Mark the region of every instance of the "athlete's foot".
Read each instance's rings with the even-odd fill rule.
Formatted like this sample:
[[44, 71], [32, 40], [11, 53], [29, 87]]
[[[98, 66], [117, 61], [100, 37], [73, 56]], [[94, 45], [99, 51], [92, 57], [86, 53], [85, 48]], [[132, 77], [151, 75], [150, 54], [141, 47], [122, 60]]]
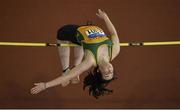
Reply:
[[72, 79], [71, 78], [71, 83], [74, 84], [78, 84], [80, 81], [79, 75], [78, 77], [76, 77]]
[[[70, 81], [65, 81], [67, 82], [63, 82], [62, 85], [61, 83], [62, 87], [64, 87], [70, 84]], [[67, 71], [62, 74], [64, 76], [68, 74], [70, 70], [69, 68], [68, 70], [65, 70]]]

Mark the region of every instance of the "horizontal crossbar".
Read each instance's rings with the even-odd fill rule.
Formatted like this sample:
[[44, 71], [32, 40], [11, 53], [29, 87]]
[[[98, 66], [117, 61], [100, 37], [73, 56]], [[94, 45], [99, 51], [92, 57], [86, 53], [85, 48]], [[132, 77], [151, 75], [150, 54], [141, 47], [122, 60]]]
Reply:
[[[48, 43], [32, 43], [28, 42], [30, 43], [26, 42], [0, 42], [0, 46], [26, 46], [41, 47], [51, 47], [66, 46], [71, 46], [69, 47], [74, 46], [79, 46], [76, 44], [71, 44], [73, 43], [69, 44], [64, 44]], [[169, 45], [180, 45], [180, 41], [167, 41], [165, 42], [133, 42], [123, 43], [119, 43], [120, 46], [154, 46]]]

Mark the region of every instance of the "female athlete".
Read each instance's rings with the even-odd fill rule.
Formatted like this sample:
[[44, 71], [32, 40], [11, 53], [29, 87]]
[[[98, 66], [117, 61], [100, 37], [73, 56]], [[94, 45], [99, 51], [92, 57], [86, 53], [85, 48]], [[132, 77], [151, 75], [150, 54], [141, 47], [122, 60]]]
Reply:
[[119, 54], [120, 50], [119, 40], [116, 29], [115, 28], [108, 16], [105, 12], [99, 9], [98, 8], [97, 16], [104, 21], [110, 35], [107, 36], [102, 29], [97, 26], [91, 25], [66, 25], [62, 27], [58, 30], [57, 39], [57, 43], [61, 44], [62, 43], [72, 43], [80, 45], [76, 47], [74, 47], [74, 67], [70, 69], [69, 67], [70, 51], [70, 47], [58, 47], [58, 50], [63, 70], [63, 74], [60, 76], [50, 81], [46, 82], [34, 83], [35, 87], [32, 88], [31, 91], [32, 94], [36, 94], [42, 91], [55, 86], [59, 85], [66, 86], [70, 83], [74, 84], [79, 82], [80, 81], [79, 76], [80, 75], [91, 68], [93, 68], [93, 71], [89, 72], [89, 73], [84, 79], [84, 86], [83, 88], [89, 87], [89, 93], [96, 98], [105, 94], [109, 94], [113, 91], [106, 88], [106, 87], [108, 83], [115, 79], [114, 74], [114, 69], [112, 64], [111, 63], [112, 60]]

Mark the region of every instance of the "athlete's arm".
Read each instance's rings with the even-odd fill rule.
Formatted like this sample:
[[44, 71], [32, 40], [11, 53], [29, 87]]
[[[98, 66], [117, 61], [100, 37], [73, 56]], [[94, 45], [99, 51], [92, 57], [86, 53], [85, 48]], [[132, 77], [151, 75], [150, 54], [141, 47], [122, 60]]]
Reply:
[[85, 58], [82, 62], [82, 63], [73, 68], [67, 75], [62, 76], [58, 77], [55, 79], [51, 81], [44, 83], [40, 82], [42, 83], [35, 83], [36, 86], [31, 89], [31, 93], [34, 94], [36, 94], [48, 88], [56, 86], [62, 83], [63, 82], [65, 82], [72, 79], [72, 78], [76, 77], [82, 73], [87, 70], [91, 67], [92, 67], [93, 63], [94, 63], [91, 59], [87, 58]]
[[113, 43], [112, 60], [113, 59], [119, 54], [120, 50], [119, 40], [117, 32], [114, 26], [106, 13], [99, 9], [98, 8], [98, 13], [96, 14], [99, 18], [103, 19], [105, 23], [107, 28], [108, 28], [108, 30], [110, 33], [111, 39]]

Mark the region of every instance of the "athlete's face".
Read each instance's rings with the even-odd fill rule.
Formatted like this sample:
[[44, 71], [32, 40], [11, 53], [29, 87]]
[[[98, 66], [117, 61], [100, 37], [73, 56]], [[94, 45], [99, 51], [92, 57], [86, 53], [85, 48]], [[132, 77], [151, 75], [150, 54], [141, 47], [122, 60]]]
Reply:
[[100, 66], [99, 67], [100, 72], [101, 71], [103, 79], [106, 80], [111, 80], [112, 79], [114, 75], [113, 72], [113, 68], [112, 64], [108, 63], [105, 64]]

